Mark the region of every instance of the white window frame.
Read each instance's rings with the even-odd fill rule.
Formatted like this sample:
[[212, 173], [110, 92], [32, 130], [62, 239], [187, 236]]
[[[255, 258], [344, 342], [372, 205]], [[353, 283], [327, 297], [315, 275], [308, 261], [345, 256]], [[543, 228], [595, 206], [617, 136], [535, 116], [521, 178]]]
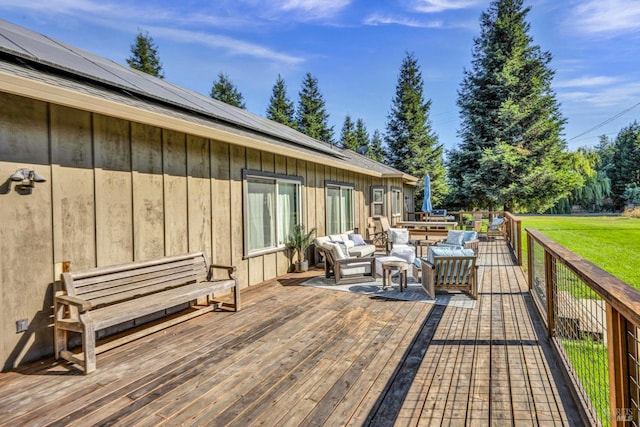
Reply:
[[391, 213], [392, 217], [402, 217], [403, 213], [404, 204], [404, 200], [402, 188], [398, 187], [391, 187]]
[[[371, 216], [385, 216], [386, 197], [385, 192], [385, 187], [381, 185], [376, 186], [371, 186]], [[379, 211], [378, 213], [376, 207], [380, 207]]]
[[[296, 189], [296, 196], [297, 206], [295, 206], [296, 223], [302, 225], [302, 209], [303, 203], [302, 199], [304, 182], [302, 177], [271, 173], [252, 170], [243, 170], [243, 225], [244, 247], [244, 257], [247, 258], [284, 250], [286, 247], [286, 239], [281, 234], [281, 225], [279, 220], [281, 208], [278, 196], [279, 192], [279, 185], [284, 184], [294, 184]], [[249, 211], [249, 182], [259, 182], [274, 183], [275, 205], [275, 211], [273, 214], [274, 236], [275, 244], [266, 246], [259, 248], [250, 249], [250, 226], [249, 222], [250, 218]]]
[[[325, 184], [325, 216], [326, 234], [341, 234], [353, 230], [355, 222], [355, 188], [354, 184], [328, 181]], [[338, 230], [330, 230], [330, 226], [329, 221], [330, 215], [328, 211], [329, 203], [328, 201], [329, 197], [329, 189], [338, 189], [340, 196], [340, 202], [338, 206], [339, 211], [338, 218]], [[343, 190], [350, 190], [351, 196], [349, 201], [351, 206], [351, 218], [346, 218], [345, 211], [346, 210], [345, 201], [343, 197]]]

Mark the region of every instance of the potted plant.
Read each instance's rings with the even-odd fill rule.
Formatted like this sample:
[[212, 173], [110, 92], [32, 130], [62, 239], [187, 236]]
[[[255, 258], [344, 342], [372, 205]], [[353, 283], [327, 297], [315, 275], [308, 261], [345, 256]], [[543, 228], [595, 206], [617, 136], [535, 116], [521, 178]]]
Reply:
[[316, 231], [315, 227], [306, 234], [303, 225], [296, 224], [292, 229], [287, 240], [287, 248], [296, 252], [297, 257], [297, 261], [295, 264], [295, 272], [303, 272], [308, 270], [308, 262], [305, 258], [307, 248], [313, 243], [313, 236]]

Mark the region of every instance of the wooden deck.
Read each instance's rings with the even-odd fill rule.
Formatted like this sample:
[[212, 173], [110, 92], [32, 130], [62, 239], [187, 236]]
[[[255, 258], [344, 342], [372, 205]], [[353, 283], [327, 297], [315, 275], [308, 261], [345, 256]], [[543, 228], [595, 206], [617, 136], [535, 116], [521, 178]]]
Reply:
[[99, 355], [97, 371], [85, 377], [75, 368], [49, 359], [0, 375], [0, 426], [39, 425], [64, 426], [107, 425], [136, 426], [176, 425], [293, 426], [299, 425], [450, 426], [479, 426], [582, 425], [547, 342], [539, 330], [523, 273], [514, 265], [504, 240], [481, 243], [482, 282], [479, 298], [473, 309], [373, 298], [369, 296], [298, 286], [304, 275], [292, 275], [254, 287], [243, 292], [243, 310], [237, 313], [221, 312], [208, 314]]

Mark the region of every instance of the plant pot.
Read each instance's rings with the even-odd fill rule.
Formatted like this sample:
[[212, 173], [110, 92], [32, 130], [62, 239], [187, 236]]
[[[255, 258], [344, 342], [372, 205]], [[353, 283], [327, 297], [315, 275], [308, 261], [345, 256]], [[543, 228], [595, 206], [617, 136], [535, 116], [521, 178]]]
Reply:
[[308, 271], [308, 261], [305, 260], [305, 261], [295, 263], [295, 271], [298, 272], [304, 272]]

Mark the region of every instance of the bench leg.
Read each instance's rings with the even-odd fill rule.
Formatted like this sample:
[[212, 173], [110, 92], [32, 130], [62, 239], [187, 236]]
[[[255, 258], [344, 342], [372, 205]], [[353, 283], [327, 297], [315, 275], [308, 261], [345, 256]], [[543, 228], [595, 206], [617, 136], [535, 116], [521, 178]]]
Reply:
[[234, 296], [235, 311], [239, 311], [241, 307], [240, 292], [239, 283], [236, 282], [236, 286], [233, 288]]
[[56, 360], [60, 358], [62, 352], [67, 350], [68, 336], [68, 332], [65, 330], [60, 328], [55, 324], [58, 319], [63, 319], [65, 307], [61, 304], [54, 303], [54, 344], [55, 356]]
[[67, 350], [68, 335], [67, 331], [54, 326], [54, 334], [55, 352], [55, 356], [56, 360], [60, 358], [62, 352]]
[[95, 330], [91, 321], [89, 321], [83, 324], [82, 343], [82, 347], [84, 355], [84, 370], [85, 374], [95, 371], [96, 367], [96, 357]]

